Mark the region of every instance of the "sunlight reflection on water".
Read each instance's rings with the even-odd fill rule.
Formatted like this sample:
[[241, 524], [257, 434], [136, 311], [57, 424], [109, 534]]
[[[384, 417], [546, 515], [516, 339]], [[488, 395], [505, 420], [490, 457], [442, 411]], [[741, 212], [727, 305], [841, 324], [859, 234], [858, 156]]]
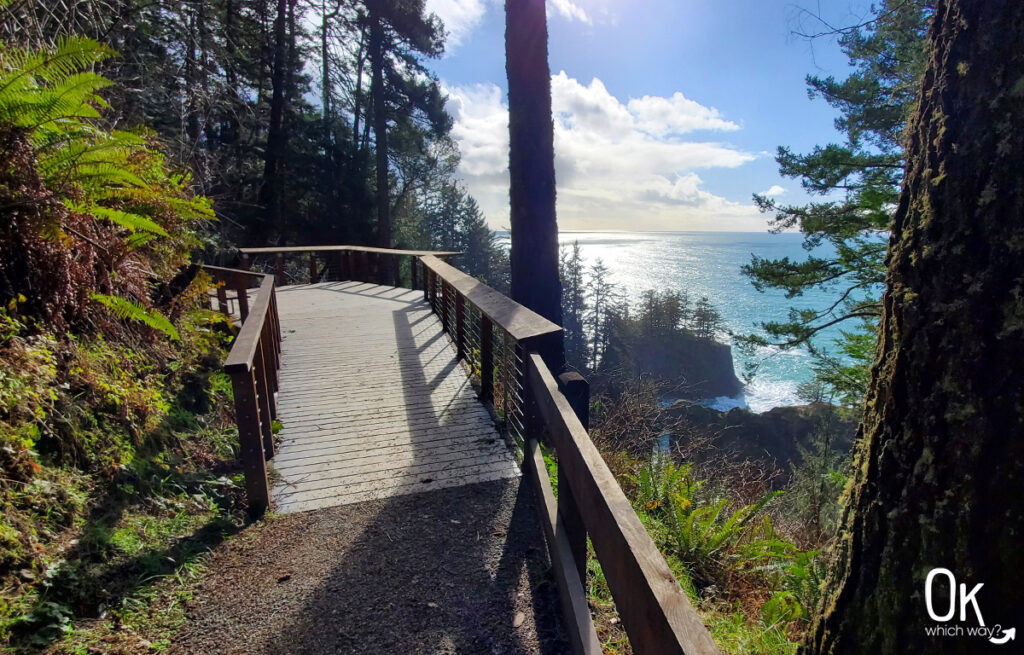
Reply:
[[[789, 307], [820, 310], [828, 307], [832, 296], [818, 291], [810, 291], [795, 299], [787, 299], [781, 291], [758, 292], [741, 272], [741, 267], [750, 262], [752, 254], [762, 257], [804, 259], [808, 253], [802, 248], [802, 235], [791, 233], [673, 232], [668, 233], [577, 232], [560, 234], [562, 246], [578, 241], [587, 267], [600, 258], [609, 269], [611, 279], [633, 304], [646, 289], [687, 291], [693, 301], [705, 295], [722, 315], [728, 332], [735, 334], [759, 333], [759, 322], [786, 319]], [[812, 378], [810, 354], [805, 349], [785, 350], [764, 346], [748, 357], [734, 347], [733, 355], [736, 372], [742, 378], [748, 364], [756, 364], [757, 368], [741, 397], [733, 399], [710, 399], [708, 403], [722, 409], [745, 405], [758, 413], [777, 406], [802, 404], [797, 392], [797, 385]], [[823, 331], [815, 341], [820, 346], [831, 350], [832, 340], [840, 336], [839, 326]], [[816, 255], [827, 255], [831, 252], [824, 247], [812, 251]], [[720, 337], [730, 342], [728, 333]], [[507, 245], [507, 233], [502, 236]]]

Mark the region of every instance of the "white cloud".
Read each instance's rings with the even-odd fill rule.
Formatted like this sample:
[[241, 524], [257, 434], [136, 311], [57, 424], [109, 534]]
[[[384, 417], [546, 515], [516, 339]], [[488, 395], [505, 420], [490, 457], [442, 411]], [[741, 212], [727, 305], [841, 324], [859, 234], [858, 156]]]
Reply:
[[712, 107], [706, 107], [693, 100], [687, 99], [681, 92], [676, 92], [669, 98], [646, 95], [639, 99], [631, 99], [628, 103], [628, 109], [637, 119], [639, 129], [657, 137], [663, 137], [672, 134], [680, 134], [697, 130], [716, 130], [729, 131], [740, 130], [740, 125], [722, 118], [718, 110]]
[[[441, 19], [448, 34], [446, 41], [446, 51], [449, 53], [459, 47], [474, 29], [478, 26], [488, 9], [504, 10], [499, 0], [426, 0], [426, 12], [435, 14]], [[593, 23], [589, 13], [573, 0], [548, 0], [548, 15], [559, 15], [569, 20], [576, 20], [589, 25]]]
[[[740, 127], [720, 116], [719, 112], [676, 93], [669, 97], [648, 96], [622, 103], [596, 77], [587, 86], [561, 72], [552, 77], [559, 226], [563, 229], [636, 229], [640, 230], [709, 229], [734, 230], [764, 228], [764, 219], [752, 205], [733, 202], [707, 191], [697, 171], [714, 168], [735, 168], [755, 159], [756, 155], [714, 140], [689, 140], [683, 135], [699, 130], [732, 131]], [[501, 91], [493, 83], [447, 88], [450, 109], [455, 119], [453, 133], [463, 154], [459, 171], [494, 227], [508, 226], [508, 114]]]
[[436, 14], [442, 21], [448, 34], [446, 42], [446, 48], [449, 52], [460, 45], [463, 40], [479, 23], [487, 8], [487, 0], [426, 0], [426, 12]]
[[470, 86], [444, 89], [448, 95], [447, 109], [456, 119], [452, 129], [452, 135], [459, 144], [461, 153], [460, 172], [466, 176], [477, 177], [507, 173], [508, 159], [508, 112], [502, 101], [502, 91], [494, 84], [479, 84]]
[[774, 197], [779, 196], [785, 194], [787, 190], [783, 187], [779, 185], [772, 185], [768, 190], [762, 191], [759, 195], [770, 197]]
[[571, 0], [549, 0], [548, 5], [553, 6], [557, 13], [570, 20], [578, 20], [584, 23], [588, 24], [592, 23], [591, 19], [584, 9]]

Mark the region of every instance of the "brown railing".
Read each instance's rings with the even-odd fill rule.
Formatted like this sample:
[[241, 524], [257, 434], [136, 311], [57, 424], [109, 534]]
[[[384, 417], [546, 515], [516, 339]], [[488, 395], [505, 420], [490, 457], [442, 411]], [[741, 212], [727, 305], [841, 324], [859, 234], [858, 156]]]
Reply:
[[[480, 376], [480, 397], [494, 408], [524, 449], [524, 469], [538, 492], [542, 519], [572, 649], [576, 653], [602, 653], [585, 596], [588, 534], [635, 653], [708, 655], [720, 652], [587, 433], [589, 393], [586, 381], [576, 373], [563, 373], [556, 378], [544, 362], [563, 337], [560, 327], [433, 256], [419, 257], [425, 283], [424, 294], [471, 371]], [[558, 495], [555, 499], [538, 441], [553, 447], [558, 464]]]
[[[265, 461], [275, 456], [273, 422], [277, 414], [276, 394], [279, 383], [281, 333], [278, 318], [274, 276], [246, 271], [204, 265], [204, 270], [214, 279], [218, 309], [228, 315], [237, 314], [242, 322], [224, 366], [232, 381], [240, 448], [240, 457], [243, 467], [250, 515], [262, 515], [270, 505], [270, 498]], [[255, 284], [255, 296], [250, 295]]]
[[417, 272], [412, 264], [416, 257], [429, 255], [443, 258], [461, 254], [457, 252], [392, 249], [344, 245], [320, 246], [241, 248], [241, 268], [274, 274], [278, 286], [326, 281], [355, 280], [387, 285], [419, 288], [421, 284], [416, 278]]

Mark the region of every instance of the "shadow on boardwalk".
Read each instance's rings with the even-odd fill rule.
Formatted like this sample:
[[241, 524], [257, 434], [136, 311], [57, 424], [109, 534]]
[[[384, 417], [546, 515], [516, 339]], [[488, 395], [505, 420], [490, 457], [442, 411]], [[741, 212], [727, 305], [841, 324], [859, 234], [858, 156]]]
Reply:
[[[190, 604], [187, 621], [170, 652], [175, 653], [316, 654], [335, 653], [502, 653], [556, 654], [568, 651], [558, 624], [558, 593], [548, 573], [546, 553], [533, 496], [517, 477], [496, 480], [488, 477], [495, 466], [438, 451], [438, 436], [452, 432], [452, 400], [466, 393], [443, 388], [443, 381], [463, 372], [454, 370], [454, 353], [438, 353], [422, 301], [395, 306], [389, 306], [409, 431], [403, 461], [393, 474], [410, 478], [428, 489], [436, 478], [475, 483], [413, 493], [398, 496], [291, 514], [252, 528], [246, 536], [229, 544], [212, 559], [210, 577]], [[438, 359], [429, 367], [423, 358]], [[381, 295], [374, 288], [365, 295]]]

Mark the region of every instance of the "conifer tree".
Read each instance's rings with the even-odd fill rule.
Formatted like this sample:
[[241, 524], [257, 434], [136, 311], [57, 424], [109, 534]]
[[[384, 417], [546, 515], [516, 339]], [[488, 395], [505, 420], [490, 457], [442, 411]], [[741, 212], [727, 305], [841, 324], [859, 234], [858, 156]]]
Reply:
[[[753, 338], [754, 343], [778, 343], [788, 347], [809, 344], [818, 356], [816, 367], [820, 378], [834, 388], [847, 404], [859, 403], [866, 390], [867, 370], [873, 355], [877, 320], [882, 308], [877, 296], [884, 277], [885, 239], [899, 192], [903, 166], [902, 134], [925, 65], [924, 34], [934, 0], [884, 0], [878, 4], [874, 18], [859, 26], [839, 31], [839, 42], [855, 70], [846, 78], [807, 76], [808, 95], [821, 98], [841, 112], [835, 124], [846, 140], [817, 147], [801, 155], [781, 145], [776, 158], [781, 175], [799, 180], [804, 190], [824, 199], [804, 205], [785, 204], [777, 197], [754, 195], [755, 203], [771, 217], [772, 230], [800, 229], [807, 250], [823, 244], [834, 250], [835, 256], [810, 255], [802, 260], [754, 257], [743, 270], [757, 289], [782, 289], [791, 299], [814, 289], [832, 296], [833, 304], [825, 311], [791, 309], [787, 320], [763, 323], [767, 338]], [[816, 342], [815, 335], [831, 325], [843, 325], [843, 335], [838, 344]], [[838, 349], [834, 356], [826, 353], [832, 347]]]
[[[1024, 183], [1019, 172], [1024, 168], [1024, 104], [1021, 99], [1024, 77], [1024, 5], [1016, 0], [943, 0], [937, 3], [929, 32], [928, 63], [908, 131], [905, 180], [892, 226], [879, 345], [860, 431], [854, 485], [846, 506], [831, 583], [834, 590], [803, 652], [839, 655], [858, 653], [978, 653], [992, 647], [983, 636], [928, 636], [927, 626], [951, 626], [927, 611], [925, 582], [930, 571], [939, 567], [951, 572], [965, 593], [983, 584], [975, 598], [986, 626], [1018, 627], [1024, 600], [1024, 452], [1023, 362], [1024, 358]], [[964, 598], [952, 596], [946, 576], [931, 595], [939, 617], [953, 604], [959, 610]], [[957, 618], [968, 627], [979, 624], [968, 597], [966, 616]]]

